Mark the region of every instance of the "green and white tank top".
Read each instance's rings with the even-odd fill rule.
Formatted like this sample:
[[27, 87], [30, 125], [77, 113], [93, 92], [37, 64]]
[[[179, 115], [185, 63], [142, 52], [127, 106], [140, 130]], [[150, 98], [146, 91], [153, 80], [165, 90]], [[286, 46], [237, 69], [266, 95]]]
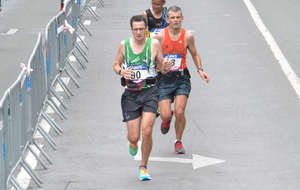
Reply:
[[128, 67], [135, 72], [135, 76], [131, 79], [134, 80], [143, 80], [149, 77], [156, 77], [157, 74], [156, 69], [156, 65], [152, 59], [151, 50], [151, 43], [152, 39], [148, 37], [144, 48], [142, 52], [138, 54], [135, 54], [132, 50], [131, 46], [130, 45], [130, 39], [126, 39], [125, 42], [125, 50], [123, 68], [128, 68]]

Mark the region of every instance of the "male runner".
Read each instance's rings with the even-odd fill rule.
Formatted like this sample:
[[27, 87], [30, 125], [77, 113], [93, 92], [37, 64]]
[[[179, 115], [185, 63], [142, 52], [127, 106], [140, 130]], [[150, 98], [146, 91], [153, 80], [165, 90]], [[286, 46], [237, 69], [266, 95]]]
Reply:
[[[176, 6], [172, 6], [167, 11], [167, 21], [169, 26], [156, 35], [154, 38], [160, 41], [165, 59], [172, 60], [173, 67], [171, 68], [170, 72], [165, 75], [161, 75], [159, 78], [158, 85], [160, 95], [159, 102], [160, 112], [162, 121], [161, 126], [161, 131], [164, 135], [169, 131], [171, 120], [174, 113], [176, 119], [175, 122], [175, 133], [176, 135], [174, 145], [174, 153], [179, 154], [186, 154], [181, 142], [186, 123], [185, 110], [191, 89], [190, 76], [187, 66], [186, 59], [187, 50], [190, 52], [200, 77], [208, 83], [210, 80], [209, 76], [203, 72], [201, 60], [200, 56], [195, 47], [195, 40], [192, 34], [181, 27], [181, 24], [184, 18], [181, 9]], [[171, 105], [174, 101], [174, 112], [171, 108]]]
[[167, 24], [166, 19], [167, 15], [166, 14], [167, 8], [165, 7], [164, 6], [166, 2], [165, 0], [152, 0], [152, 7], [144, 11], [142, 15], [145, 17], [148, 23], [148, 28], [147, 35], [152, 38], [153, 37], [164, 28], [168, 26], [168, 22]]
[[122, 96], [121, 102], [123, 117], [123, 121], [126, 122], [128, 134], [127, 138], [129, 142], [129, 151], [132, 156], [136, 156], [138, 149], [138, 142], [140, 138], [140, 131], [142, 131], [142, 142], [141, 147], [142, 155], [141, 164], [138, 171], [140, 181], [152, 179], [148, 173], [147, 166], [148, 161], [152, 147], [152, 129], [156, 118], [159, 114], [157, 113], [159, 93], [156, 84], [156, 73], [157, 62], [162, 74], [167, 73], [171, 67], [171, 63], [163, 60], [160, 43], [156, 39], [146, 38], [147, 24], [146, 19], [141, 15], [137, 15], [132, 17], [130, 21], [133, 37], [122, 41], [119, 46], [115, 62], [113, 65], [114, 72], [123, 76], [121, 84], [125, 87], [125, 91]]

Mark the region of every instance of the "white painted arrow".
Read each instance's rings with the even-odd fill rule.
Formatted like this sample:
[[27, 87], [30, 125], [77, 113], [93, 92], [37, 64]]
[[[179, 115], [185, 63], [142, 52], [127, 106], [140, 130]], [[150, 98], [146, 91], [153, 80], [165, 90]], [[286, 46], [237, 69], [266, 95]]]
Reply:
[[[166, 162], [185, 163], [189, 163], [193, 164], [193, 168], [194, 170], [199, 168], [207, 166], [225, 162], [224, 160], [221, 160], [213, 158], [206, 157], [194, 154], [193, 155], [192, 153], [193, 157], [192, 159], [185, 158], [167, 157], [149, 157], [149, 161], [155, 161]], [[140, 143], [139, 144], [139, 149], [137, 155], [134, 156], [134, 160], [141, 160], [141, 156]]]
[[196, 32], [193, 30], [186, 30], [191, 33]]

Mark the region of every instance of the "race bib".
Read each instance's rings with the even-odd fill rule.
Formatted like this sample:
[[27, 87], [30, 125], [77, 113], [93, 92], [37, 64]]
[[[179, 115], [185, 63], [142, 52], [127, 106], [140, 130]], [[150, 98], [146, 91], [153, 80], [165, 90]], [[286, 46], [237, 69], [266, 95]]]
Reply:
[[134, 71], [134, 75], [132, 76], [131, 80], [143, 80], [147, 78], [148, 76], [148, 68], [147, 66], [139, 65], [135, 65], [133, 66], [129, 66], [128, 68], [133, 71]]
[[180, 68], [181, 64], [182, 56], [181, 54], [164, 54], [165, 61], [166, 60], [171, 60], [172, 64], [172, 69], [171, 67], [170, 71], [176, 71]]
[[156, 34], [158, 34], [161, 30], [162, 32], [163, 28], [153, 28], [150, 32], [150, 38], [152, 38], [156, 36]]

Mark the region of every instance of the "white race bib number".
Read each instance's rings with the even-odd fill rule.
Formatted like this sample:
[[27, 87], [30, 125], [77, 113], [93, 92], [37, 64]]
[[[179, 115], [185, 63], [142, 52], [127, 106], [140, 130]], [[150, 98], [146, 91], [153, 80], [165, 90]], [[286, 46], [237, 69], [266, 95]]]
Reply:
[[148, 76], [148, 68], [147, 66], [139, 65], [135, 65], [133, 66], [129, 66], [128, 68], [133, 71], [134, 71], [134, 76], [132, 76], [131, 80], [142, 79], [146, 79]]
[[171, 60], [172, 64], [172, 69], [171, 67], [170, 71], [176, 71], [180, 68], [181, 64], [182, 56], [181, 54], [164, 54], [164, 57], [166, 61]]
[[150, 38], [152, 38], [156, 36], [159, 32], [163, 30], [163, 28], [153, 28], [150, 32]]

